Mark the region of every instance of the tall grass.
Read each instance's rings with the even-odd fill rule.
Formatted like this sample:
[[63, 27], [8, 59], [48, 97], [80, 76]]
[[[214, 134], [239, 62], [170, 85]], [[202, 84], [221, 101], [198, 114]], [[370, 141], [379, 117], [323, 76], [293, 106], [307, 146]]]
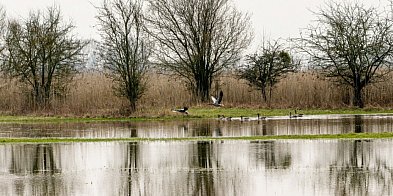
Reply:
[[[281, 80], [273, 90], [270, 101], [266, 103], [262, 101], [261, 93], [254, 88], [249, 86], [246, 81], [237, 79], [234, 75], [230, 74], [223, 75], [214, 82], [212, 92], [214, 96], [219, 90], [223, 90], [224, 94], [223, 102], [225, 107], [282, 108], [337, 108], [350, 107], [352, 93], [350, 88], [344, 87], [340, 87], [316, 74], [305, 72], [291, 74]], [[127, 114], [127, 100], [114, 96], [112, 88], [112, 82], [103, 75], [99, 73], [84, 73], [77, 76], [74, 81], [70, 86], [70, 90], [65, 97], [54, 99], [50, 107], [38, 111], [32, 109], [25, 92], [23, 85], [15, 81], [0, 78], [0, 112], [4, 114], [18, 114], [35, 113], [52, 115], [75, 116], [119, 116]], [[211, 107], [206, 103], [199, 103], [187, 90], [183, 81], [169, 76], [151, 73], [148, 76], [147, 90], [138, 103], [137, 108], [138, 111], [132, 115], [167, 115], [172, 114], [171, 109], [184, 106], [195, 107]], [[367, 107], [378, 107], [389, 108], [393, 106], [393, 78], [387, 81], [369, 86], [365, 89], [364, 94], [365, 102]]]

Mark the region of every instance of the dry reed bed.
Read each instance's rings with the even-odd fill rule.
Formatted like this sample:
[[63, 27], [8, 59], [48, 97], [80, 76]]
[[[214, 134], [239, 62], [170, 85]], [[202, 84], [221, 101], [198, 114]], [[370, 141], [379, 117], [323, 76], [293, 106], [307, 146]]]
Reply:
[[[294, 108], [335, 108], [350, 107], [351, 103], [351, 89], [344, 87], [338, 87], [331, 82], [320, 77], [316, 74], [302, 72], [288, 75], [288, 77], [279, 82], [273, 90], [270, 101], [267, 103], [263, 102], [259, 91], [251, 87], [243, 80], [239, 80], [234, 76], [230, 74], [221, 77], [215, 81], [213, 85], [212, 94], [216, 93], [220, 90], [224, 90], [224, 101], [225, 107]], [[17, 82], [4, 79], [1, 79], [0, 92], [0, 111], [4, 114], [18, 114], [35, 113], [52, 115], [75, 116], [116, 116], [126, 114], [127, 100], [114, 96], [112, 89], [112, 82], [103, 75], [99, 73], [84, 73], [77, 76], [74, 81], [70, 86], [70, 90], [66, 97], [61, 99], [55, 99], [50, 107], [39, 111], [32, 111], [31, 104], [28, 100], [23, 86]], [[187, 90], [182, 80], [164, 75], [153, 74], [149, 74], [148, 85], [148, 89], [138, 104], [138, 110], [135, 115], [170, 115], [172, 108], [185, 106], [198, 107], [207, 107], [207, 103], [200, 103], [193, 98]], [[364, 91], [366, 107], [379, 107], [390, 108], [393, 104], [391, 97], [393, 96], [393, 78], [387, 81], [369, 86]]]

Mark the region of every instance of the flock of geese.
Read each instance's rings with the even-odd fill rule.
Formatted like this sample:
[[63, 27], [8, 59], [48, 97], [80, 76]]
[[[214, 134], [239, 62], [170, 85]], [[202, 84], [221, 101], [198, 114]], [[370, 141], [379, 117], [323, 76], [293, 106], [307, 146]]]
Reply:
[[[208, 104], [218, 107], [220, 107], [225, 106], [220, 102], [222, 102], [223, 96], [223, 91], [220, 91], [218, 97], [211, 96], [212, 102], [214, 103]], [[249, 117], [245, 117], [241, 116], [240, 118], [226, 117], [223, 115], [218, 115], [218, 118], [222, 120], [226, 120], [229, 121], [237, 119], [243, 121], [251, 120], [251, 118]], [[175, 112], [188, 115], [188, 107], [184, 107], [180, 109], [174, 109], [171, 111]], [[303, 117], [303, 114], [297, 113], [297, 110], [294, 110], [294, 114], [293, 115], [291, 111], [289, 114], [289, 118], [294, 118]], [[254, 117], [253, 120], [262, 120], [267, 118], [264, 116], [260, 116], [260, 114], [258, 112], [256, 119]]]

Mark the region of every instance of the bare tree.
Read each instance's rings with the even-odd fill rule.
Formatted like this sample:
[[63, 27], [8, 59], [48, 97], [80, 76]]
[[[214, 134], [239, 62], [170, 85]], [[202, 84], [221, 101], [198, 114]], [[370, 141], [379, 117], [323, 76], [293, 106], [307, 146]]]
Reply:
[[365, 106], [362, 95], [362, 91], [368, 84], [380, 81], [392, 70], [391, 56], [393, 55], [393, 41], [392, 22], [387, 14], [380, 12], [375, 7], [367, 8], [363, 4], [355, 3], [328, 3], [326, 7], [319, 10], [316, 14], [317, 16], [316, 25], [311, 25], [299, 40], [299, 48], [311, 56], [311, 64], [327, 76], [342, 84], [350, 86], [353, 90], [353, 105], [361, 108]]
[[250, 43], [251, 37], [249, 17], [243, 14], [237, 10], [231, 5], [229, 0], [148, 0], [150, 5], [149, 28], [151, 34], [158, 42], [159, 49], [156, 52], [158, 61], [162, 67], [187, 81], [188, 86], [193, 93], [203, 101], [208, 99], [211, 87], [214, 77], [218, 76], [224, 69], [234, 64], [239, 60], [241, 53]]
[[4, 33], [6, 28], [6, 12], [4, 8], [0, 5], [0, 52], [4, 49], [3, 36]]
[[100, 45], [100, 56], [109, 77], [116, 83], [115, 89], [118, 95], [128, 98], [131, 112], [135, 111], [137, 102], [144, 92], [146, 88], [145, 75], [149, 67], [149, 58], [152, 51], [153, 45], [144, 29], [143, 7], [141, 1], [125, 0], [116, 0], [109, 2], [105, 0], [102, 6], [98, 8], [99, 12], [97, 18], [99, 22], [102, 41]]
[[272, 42], [268, 41], [263, 43], [263, 45], [260, 50], [261, 51], [250, 55], [247, 55], [246, 59], [246, 63], [238, 69], [239, 78], [247, 80], [251, 86], [255, 86], [259, 91], [260, 89], [262, 97], [265, 102], [267, 101], [267, 89], [269, 86], [269, 94], [271, 99], [272, 90], [275, 84], [279, 82], [279, 80], [285, 77], [287, 73], [294, 72], [298, 69], [299, 62], [294, 61], [289, 52], [285, 50], [282, 44], [281, 45], [278, 40]]
[[30, 13], [29, 18], [21, 22], [17, 20], [9, 20], [5, 38], [5, 49], [2, 54], [4, 62], [1, 67], [4, 72], [10, 76], [18, 79], [29, 87], [35, 105], [43, 107], [48, 105], [54, 95], [62, 96], [67, 90], [68, 85], [77, 71], [76, 67], [82, 63], [83, 57], [80, 50], [84, 47], [84, 43], [74, 37], [71, 33], [74, 27], [72, 24], [63, 24], [60, 9], [52, 7], [45, 12], [38, 11]]

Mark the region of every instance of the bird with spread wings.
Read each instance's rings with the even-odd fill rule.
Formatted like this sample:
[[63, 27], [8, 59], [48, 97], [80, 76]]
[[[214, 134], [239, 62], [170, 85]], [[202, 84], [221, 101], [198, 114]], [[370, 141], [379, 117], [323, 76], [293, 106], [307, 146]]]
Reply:
[[214, 102], [211, 104], [217, 107], [220, 107], [224, 105], [222, 104], [221, 104], [223, 97], [223, 93], [224, 92], [220, 91], [219, 96], [216, 98], [212, 96], [211, 97], [212, 101]]

